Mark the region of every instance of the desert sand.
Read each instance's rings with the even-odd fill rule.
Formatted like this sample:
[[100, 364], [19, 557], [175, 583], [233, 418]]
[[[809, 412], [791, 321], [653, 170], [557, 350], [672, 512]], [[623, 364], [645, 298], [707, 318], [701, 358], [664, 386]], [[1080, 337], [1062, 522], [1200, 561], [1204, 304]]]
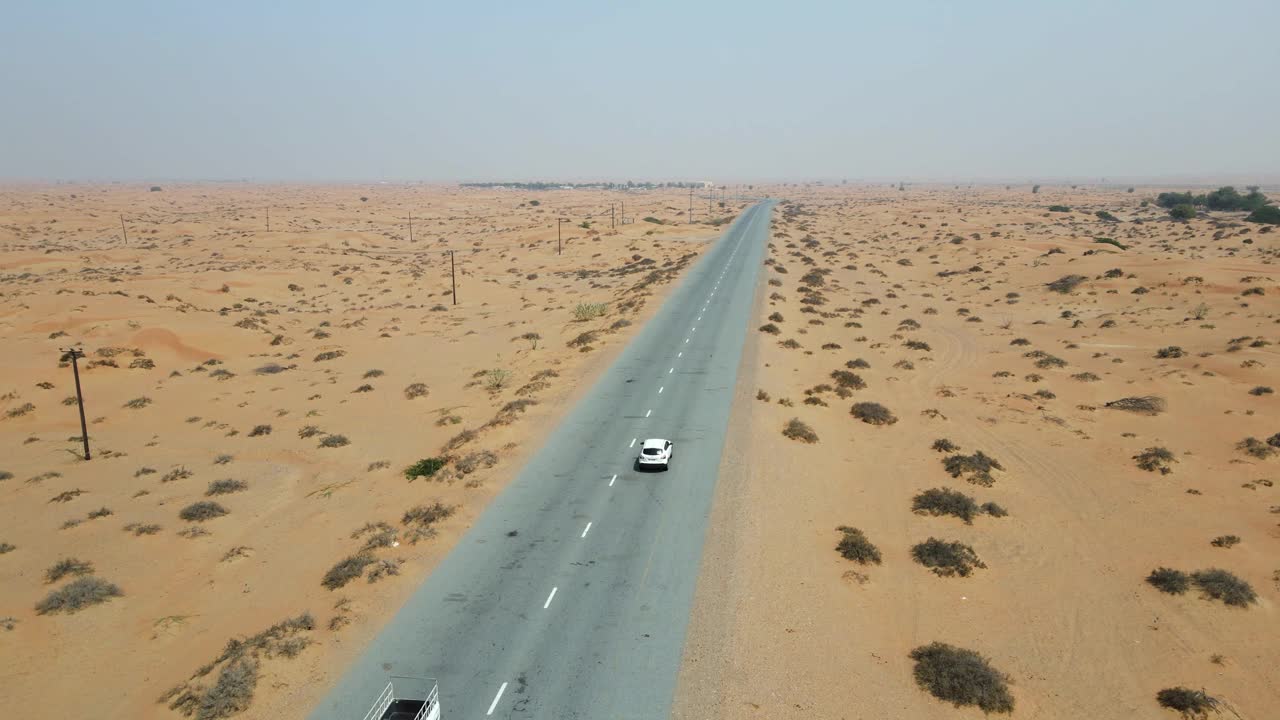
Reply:
[[[0, 690], [7, 714], [18, 716], [180, 717], [221, 683], [226, 712], [248, 709], [250, 717], [293, 716], [314, 702], [514, 474], [524, 458], [720, 229], [705, 222], [686, 225], [687, 191], [513, 190], [418, 186], [274, 186], [197, 184], [12, 186], [0, 189], [0, 331], [9, 350], [0, 387]], [[86, 578], [98, 578], [107, 601], [70, 612], [44, 599]], [[72, 368], [59, 358], [73, 344], [84, 349], [80, 366], [93, 459], [83, 461]], [[448, 461], [432, 477], [409, 480], [405, 467], [433, 456]], [[347, 557], [357, 557], [354, 576], [326, 574]], [[627, 223], [611, 227], [610, 203], [625, 203]], [[455, 261], [459, 303], [452, 304], [450, 250]], [[557, 256], [558, 217], [566, 217], [562, 254]]]
[[[757, 332], [746, 352], [677, 697], [676, 718], [978, 718], [982, 710], [943, 703], [916, 686], [910, 651], [936, 641], [976, 651], [1007, 676], [1016, 718], [1174, 718], [1155, 701], [1160, 689], [1183, 686], [1218, 698], [1222, 717], [1269, 718], [1280, 712], [1280, 522], [1280, 460], [1276, 397], [1279, 234], [1227, 212], [1178, 223], [1149, 201], [1164, 188], [978, 187], [788, 187], [776, 214], [769, 263], [757, 299]], [[1145, 581], [1158, 566], [1189, 572], [1221, 567], [1251, 585], [1257, 599], [1235, 607], [1207, 597], [1194, 586], [1181, 595], [1163, 593]], [[913, 560], [912, 547], [931, 538], [970, 545], [982, 565], [966, 576], [941, 576]], [[960, 518], [913, 511], [913, 498], [931, 488], [951, 489], [1008, 512]], [[882, 553], [879, 565], [842, 558], [838, 527], [857, 528]], [[943, 460], [980, 451], [1003, 468], [951, 477]], [[1107, 403], [1134, 396], [1157, 396], [1164, 401], [1157, 415], [1129, 412]], [[859, 402], [880, 403], [894, 416], [889, 424], [864, 423], [850, 413]], [[817, 437], [789, 439], [781, 431], [795, 418]], [[1150, 448], [1167, 449], [1147, 471], [1135, 459]], [[1082, 276], [1066, 293], [1047, 284], [1069, 275]], [[932, 449], [943, 438], [958, 450]], [[1094, 241], [1112, 237], [1128, 249]]]

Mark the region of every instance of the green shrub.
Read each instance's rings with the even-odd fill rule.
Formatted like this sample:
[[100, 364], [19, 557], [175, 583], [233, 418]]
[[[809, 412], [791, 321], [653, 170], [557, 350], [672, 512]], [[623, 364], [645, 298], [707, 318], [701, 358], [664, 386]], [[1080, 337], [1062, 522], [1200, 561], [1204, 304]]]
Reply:
[[578, 303], [575, 307], [573, 313], [575, 321], [588, 321], [602, 316], [607, 312], [608, 304], [604, 303]]
[[421, 477], [429, 478], [433, 476], [446, 465], [447, 459], [440, 457], [423, 458], [405, 469], [404, 473], [407, 479], [411, 480]]
[[1195, 207], [1189, 204], [1179, 204], [1170, 209], [1169, 214], [1171, 218], [1179, 220], [1186, 220], [1195, 218], [1197, 214]]
[[842, 537], [838, 544], [836, 549], [844, 558], [864, 565], [869, 564], [881, 565], [881, 554], [877, 547], [869, 541], [861, 530], [847, 526], [839, 526], [836, 531], [843, 533]]
[[1095, 216], [1104, 221], [1109, 222], [1119, 222], [1118, 218], [1109, 212], [1104, 210], [1100, 210], [1095, 212]]
[[1052, 205], [1048, 206], [1048, 212], [1056, 212], [1063, 213], [1070, 212], [1071, 208], [1069, 206], [1059, 205]]
[[1108, 244], [1123, 250], [1127, 250], [1128, 246], [1121, 243], [1113, 238], [1107, 237], [1098, 237], [1094, 239], [1094, 243]]
[[1276, 225], [1280, 225], [1280, 207], [1268, 205], [1257, 209], [1252, 212], [1246, 217], [1246, 221], [1250, 222]]

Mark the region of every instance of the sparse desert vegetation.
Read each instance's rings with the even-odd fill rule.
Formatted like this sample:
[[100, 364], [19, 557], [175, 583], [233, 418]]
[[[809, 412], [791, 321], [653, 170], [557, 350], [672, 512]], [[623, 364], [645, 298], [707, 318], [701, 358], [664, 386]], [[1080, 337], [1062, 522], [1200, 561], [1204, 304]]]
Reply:
[[[717, 620], [689, 628], [701, 670], [687, 673], [714, 688], [675, 716], [689, 719], [729, 697], [744, 703], [719, 717], [810, 716], [944, 717], [953, 709], [901, 682], [913, 666], [900, 662], [902, 637], [980, 649], [1009, 674], [1019, 713], [1054, 718], [1168, 715], [1152, 698], [1160, 687], [1212, 685], [1223, 715], [1266, 714], [1280, 699], [1263, 666], [1239, 660], [1242, 648], [1270, 665], [1280, 661], [1280, 650], [1261, 615], [1279, 600], [1276, 523], [1280, 433], [1272, 412], [1278, 299], [1275, 235], [1245, 218], [1253, 211], [1212, 209], [1191, 190], [1193, 216], [1173, 220], [1155, 198], [1188, 188], [1109, 187], [1093, 184], [853, 185], [796, 186], [777, 205], [753, 323], [751, 393], [768, 390], [750, 409], [751, 440], [735, 450], [740, 466], [716, 501], [753, 518], [707, 535], [715, 597], [700, 595], [699, 608]], [[872, 579], [837, 553], [821, 563], [821, 543], [851, 517], [883, 554]], [[898, 419], [890, 428], [870, 428], [839, 411], [857, 401], [879, 401]], [[718, 644], [769, 653], [767, 667], [714, 662]], [[777, 433], [798, 412], [822, 443], [807, 446]], [[799, 678], [806, 682], [803, 700], [764, 692]], [[834, 344], [849, 355], [833, 363], [824, 349]], [[1009, 627], [1007, 619], [1028, 617], [1035, 629]]]

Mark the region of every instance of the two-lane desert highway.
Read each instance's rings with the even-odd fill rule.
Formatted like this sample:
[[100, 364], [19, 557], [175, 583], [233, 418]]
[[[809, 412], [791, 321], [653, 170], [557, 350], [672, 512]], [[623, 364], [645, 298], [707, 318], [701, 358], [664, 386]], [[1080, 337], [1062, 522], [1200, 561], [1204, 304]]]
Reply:
[[[749, 313], [768, 235], [772, 203], [765, 201], [746, 210], [691, 271], [507, 489], [499, 495], [312, 713], [314, 720], [359, 720], [392, 674], [438, 678], [444, 718], [665, 718], [670, 712]], [[638, 473], [634, 463], [641, 441], [651, 437], [671, 439], [675, 445], [669, 472]]]

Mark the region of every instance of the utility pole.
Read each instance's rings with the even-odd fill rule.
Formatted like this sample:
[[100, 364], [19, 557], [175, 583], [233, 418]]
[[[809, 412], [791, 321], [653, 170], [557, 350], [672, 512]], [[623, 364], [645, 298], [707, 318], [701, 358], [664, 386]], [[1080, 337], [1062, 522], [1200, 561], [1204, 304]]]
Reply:
[[123, 219], [123, 214], [120, 214], [120, 219], [122, 228], [123, 240], [124, 244], [127, 244], [127, 230], [125, 224], [124, 217]]
[[693, 196], [693, 188], [691, 185], [689, 196], [689, 203], [688, 220], [689, 224], [692, 224]]
[[623, 225], [627, 224], [626, 223], [625, 212], [625, 200], [620, 201], [621, 208], [621, 220]]
[[611, 229], [616, 229], [616, 216], [615, 212], [616, 208], [616, 203], [611, 203]]
[[411, 210], [408, 213], [408, 221], [409, 239], [410, 243], [414, 243], [413, 236], [412, 215]]
[[454, 250], [450, 250], [449, 253], [451, 270], [452, 304], [456, 306], [457, 302], [456, 280], [454, 254]]
[[73, 367], [81, 427], [84, 452], [84, 459], [87, 461], [91, 459], [82, 391], [78, 370], [78, 359], [84, 356], [83, 352], [78, 348], [62, 349], [63, 354], [61, 359], [65, 361], [69, 360]]
[[714, 186], [708, 188], [708, 219], [710, 219], [712, 214], [712, 206], [714, 191]]
[[557, 255], [562, 255], [562, 240], [561, 231], [562, 223], [567, 220], [564, 218], [558, 218], [557, 227]]

